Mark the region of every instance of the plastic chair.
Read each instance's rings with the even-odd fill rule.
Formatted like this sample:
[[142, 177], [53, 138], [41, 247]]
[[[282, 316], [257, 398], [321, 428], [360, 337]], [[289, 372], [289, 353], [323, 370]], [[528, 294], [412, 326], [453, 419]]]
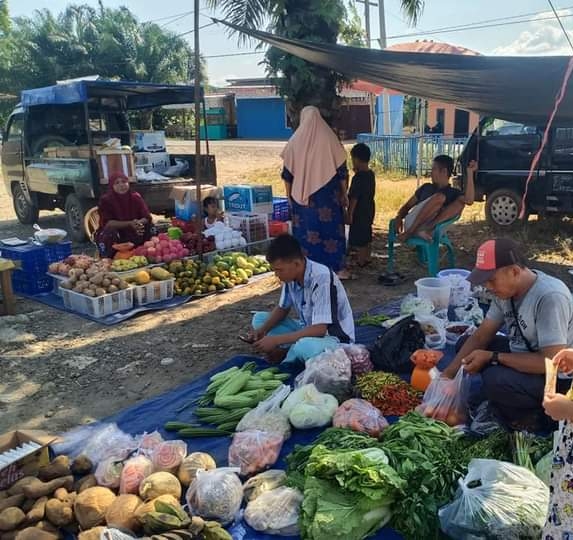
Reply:
[[97, 246], [95, 240], [95, 234], [99, 228], [100, 224], [100, 216], [98, 207], [96, 206], [87, 211], [84, 218], [84, 227], [89, 240], [93, 244]]
[[[440, 268], [439, 259], [439, 252], [441, 244], [447, 248], [448, 263], [450, 268], [455, 268], [455, 254], [453, 246], [447, 235], [447, 228], [452, 224], [459, 220], [461, 216], [457, 216], [444, 222], [437, 224], [434, 230], [432, 243], [419, 237], [411, 237], [405, 243], [405, 245], [416, 248], [417, 255], [420, 263], [428, 266], [428, 272], [430, 276], [436, 276]], [[388, 273], [394, 272], [394, 244], [397, 238], [395, 219], [392, 219], [389, 224], [388, 245], [388, 260], [387, 267]]]

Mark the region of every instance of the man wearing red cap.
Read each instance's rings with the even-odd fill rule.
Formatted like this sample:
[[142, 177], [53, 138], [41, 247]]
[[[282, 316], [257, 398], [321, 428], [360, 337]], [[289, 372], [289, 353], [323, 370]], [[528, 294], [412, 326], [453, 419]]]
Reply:
[[[454, 360], [444, 372], [445, 376], [454, 377], [461, 365], [471, 374], [481, 373], [484, 397], [488, 400], [493, 413], [506, 425], [515, 429], [540, 429], [545, 427], [548, 419], [543, 412], [542, 405], [545, 380], [545, 358], [551, 358], [561, 350], [573, 346], [573, 297], [564, 283], [539, 271], [530, 269], [518, 245], [512, 240], [503, 238], [485, 242], [478, 250], [475, 267], [468, 278], [473, 285], [483, 285], [495, 296], [484, 321], [474, 334], [464, 342]], [[570, 383], [562, 380], [558, 388], [566, 390]], [[504, 328], [508, 337], [496, 335]]]

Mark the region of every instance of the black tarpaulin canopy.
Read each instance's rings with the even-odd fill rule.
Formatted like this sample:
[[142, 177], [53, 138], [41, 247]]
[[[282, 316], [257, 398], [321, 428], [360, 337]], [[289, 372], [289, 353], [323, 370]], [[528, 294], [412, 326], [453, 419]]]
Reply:
[[[264, 32], [245, 28], [222, 21], [217, 21], [305, 60], [337, 71], [348, 77], [368, 81], [408, 95], [447, 103], [485, 115], [522, 123], [542, 125], [546, 123], [552, 110], [570, 58], [566, 56], [520, 57], [488, 56], [472, 56], [448, 54], [404, 52], [360, 48], [290, 39]], [[568, 88], [555, 120], [555, 124], [573, 124], [573, 88]]]

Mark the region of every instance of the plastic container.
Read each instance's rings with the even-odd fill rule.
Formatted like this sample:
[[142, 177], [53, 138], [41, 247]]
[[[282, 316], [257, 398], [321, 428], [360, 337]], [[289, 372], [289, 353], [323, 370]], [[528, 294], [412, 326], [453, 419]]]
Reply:
[[272, 221], [278, 221], [285, 222], [290, 220], [290, 207], [289, 202], [287, 198], [277, 197], [273, 197], [273, 206]]
[[62, 289], [62, 297], [66, 308], [84, 314], [97, 318], [102, 318], [109, 315], [133, 308], [134, 300], [134, 292], [132, 288], [128, 288], [120, 291], [93, 298], [70, 290]]
[[59, 285], [65, 281], [69, 279], [69, 278], [70, 277], [53, 274], [47, 274], [52, 278], [53, 282], [53, 287], [52, 292], [58, 296], [62, 297], [62, 292], [64, 289]]
[[446, 326], [446, 338], [447, 344], [452, 345], [456, 345], [459, 339], [468, 332], [468, 331], [472, 326], [471, 324], [463, 322], [452, 322]]
[[149, 284], [134, 286], [135, 299], [135, 303], [140, 306], [167, 300], [173, 298], [174, 290], [175, 278], [166, 280], [150, 282]]
[[450, 306], [457, 307], [466, 305], [471, 295], [471, 285], [467, 278], [470, 274], [470, 271], [463, 269], [447, 269], [439, 272], [437, 277], [449, 281], [451, 286], [450, 301]]
[[12, 286], [15, 293], [30, 295], [42, 294], [51, 292], [53, 288], [53, 280], [51, 276], [45, 275], [38, 277], [32, 277], [28, 274], [26, 274], [21, 271], [15, 271], [12, 275]]
[[415, 284], [417, 288], [417, 297], [430, 300], [433, 304], [436, 312], [437, 311], [448, 308], [450, 299], [451, 287], [450, 283], [446, 280], [441, 278], [423, 278], [416, 281]]
[[228, 215], [228, 224], [232, 229], [240, 231], [242, 235], [246, 240], [248, 244], [264, 241], [269, 238], [269, 229], [268, 216], [264, 214], [236, 213], [232, 213]]
[[289, 234], [289, 226], [287, 222], [281, 221], [270, 221], [269, 224], [269, 233], [270, 237], [275, 237], [279, 236], [283, 234]]

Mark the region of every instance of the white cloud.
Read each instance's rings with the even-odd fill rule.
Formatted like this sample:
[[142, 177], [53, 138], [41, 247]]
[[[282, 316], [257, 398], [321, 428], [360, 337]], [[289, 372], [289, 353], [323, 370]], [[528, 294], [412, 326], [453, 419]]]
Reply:
[[[520, 35], [512, 42], [507, 45], [499, 46], [491, 52], [495, 55], [571, 55], [572, 51], [561, 29], [552, 12], [546, 12], [538, 15], [536, 20], [529, 23], [528, 28], [520, 33]], [[573, 10], [569, 9], [560, 9], [558, 12], [564, 25], [573, 40], [573, 31], [571, 30]]]

